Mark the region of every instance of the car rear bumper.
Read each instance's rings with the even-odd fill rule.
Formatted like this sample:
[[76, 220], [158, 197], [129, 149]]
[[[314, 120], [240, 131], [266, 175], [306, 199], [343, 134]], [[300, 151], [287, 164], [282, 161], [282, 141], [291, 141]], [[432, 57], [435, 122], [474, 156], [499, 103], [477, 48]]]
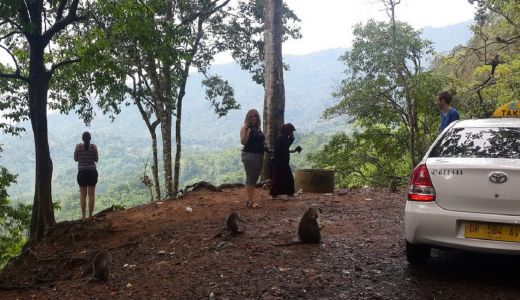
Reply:
[[510, 224], [520, 224], [520, 216], [510, 216], [490, 214], [459, 212], [446, 210], [441, 208], [434, 202], [417, 202], [407, 201], [405, 212], [405, 232], [406, 240], [412, 244], [422, 244], [431, 246], [490, 253], [520, 254], [520, 243], [516, 242], [508, 242], [484, 240], [468, 238], [464, 238], [464, 222], [484, 222]]

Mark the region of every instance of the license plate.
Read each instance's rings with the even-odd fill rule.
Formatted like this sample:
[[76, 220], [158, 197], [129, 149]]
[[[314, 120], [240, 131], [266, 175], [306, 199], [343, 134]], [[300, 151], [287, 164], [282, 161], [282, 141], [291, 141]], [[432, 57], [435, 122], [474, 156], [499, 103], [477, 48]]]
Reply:
[[465, 223], [465, 232], [464, 236], [467, 238], [481, 239], [488, 240], [502, 241], [515, 242], [520, 242], [520, 225], [503, 224], [493, 223]]

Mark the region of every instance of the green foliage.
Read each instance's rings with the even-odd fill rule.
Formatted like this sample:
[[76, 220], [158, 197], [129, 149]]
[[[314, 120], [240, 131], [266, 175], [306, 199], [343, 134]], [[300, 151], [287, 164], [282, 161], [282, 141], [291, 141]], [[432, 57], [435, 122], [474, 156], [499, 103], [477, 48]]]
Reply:
[[[100, 150], [100, 161], [98, 165], [99, 181], [96, 187], [96, 195], [95, 212], [113, 206], [132, 207], [148, 203], [149, 198], [148, 190], [139, 177], [142, 173], [144, 165], [149, 155], [147, 143], [142, 139], [131, 136], [117, 139], [93, 135]], [[245, 182], [245, 175], [240, 157], [240, 146], [224, 149], [210, 148], [211, 142], [207, 147], [201, 146], [186, 146], [185, 154], [182, 159], [181, 187], [201, 181], [207, 181], [215, 184]], [[76, 220], [81, 217], [79, 190], [76, 182], [77, 166], [72, 162], [71, 155], [72, 149], [67, 149], [71, 151], [58, 151], [53, 154], [55, 165], [53, 187], [53, 199], [62, 209], [54, 211], [57, 221]], [[329, 135], [317, 133], [303, 134], [296, 133], [294, 146], [301, 145], [303, 149], [302, 154], [291, 154], [291, 165], [294, 170], [300, 168], [308, 168], [312, 166], [308, 160], [306, 154], [318, 151], [329, 139]], [[14, 201], [18, 202], [29, 203], [33, 197], [32, 191], [26, 188], [33, 182], [33, 178], [21, 173], [20, 177], [24, 180], [11, 188]], [[24, 170], [19, 165], [23, 158], [31, 155], [24, 151], [19, 151], [19, 155], [9, 157], [15, 162], [16, 170]], [[55, 143], [61, 145], [70, 144], [68, 135], [64, 135], [59, 139], [51, 139]], [[198, 132], [206, 139], [212, 141], [203, 128]]]
[[16, 176], [12, 175], [4, 167], [0, 167], [0, 269], [2, 269], [9, 260], [18, 254], [25, 243], [27, 238], [27, 231], [30, 224], [31, 206], [20, 203], [16, 206], [12, 205], [8, 198], [7, 189], [9, 185], [16, 182]]
[[223, 80], [220, 76], [215, 75], [207, 78], [202, 81], [202, 85], [206, 87], [206, 98], [211, 104], [214, 109], [215, 114], [221, 117], [225, 116], [229, 110], [236, 109], [240, 109], [240, 105], [235, 101], [234, 91], [227, 80]]
[[324, 116], [330, 118], [346, 115], [350, 123], [357, 125], [359, 132], [350, 137], [343, 135], [335, 136], [324, 149], [309, 157], [316, 167], [334, 168], [339, 176], [339, 184], [343, 186], [372, 185], [386, 185], [397, 178], [405, 176], [422, 156], [438, 133], [439, 123], [438, 111], [434, 104], [435, 95], [443, 87], [445, 80], [444, 75], [423, 69], [422, 63], [425, 58], [433, 53], [431, 43], [419, 37], [421, 32], [404, 23], [395, 22], [395, 41], [391, 23], [371, 21], [364, 25], [357, 25], [354, 30], [355, 37], [352, 50], [346, 53], [341, 59], [347, 67], [347, 78], [343, 80], [340, 88], [334, 95], [339, 100], [335, 105], [325, 111]]
[[475, 23], [472, 29], [474, 34], [471, 40], [465, 45], [454, 49], [451, 54], [440, 58], [435, 68], [450, 75], [451, 88], [458, 96], [459, 107], [465, 117], [469, 118], [476, 117], [489, 117], [497, 107], [504, 103], [520, 100], [520, 3], [515, 0], [476, 0], [470, 2], [475, 3], [478, 9], [475, 18]]
[[[18, 0], [8, 0], [0, 2], [0, 45], [2, 53], [7, 53], [6, 60], [0, 61], [0, 110], [3, 118], [16, 122], [27, 120], [29, 115], [28, 88], [30, 65], [30, 55], [31, 49], [35, 51], [42, 49], [44, 62], [46, 68], [43, 80], [51, 78], [56, 71], [70, 67], [79, 57], [78, 48], [72, 43], [63, 42], [71, 40], [72, 24], [77, 28], [85, 28], [87, 11], [91, 1], [44, 1], [40, 3], [26, 2]], [[74, 81], [75, 76], [62, 77], [59, 84], [52, 80], [49, 87], [50, 92], [49, 106], [54, 109], [62, 109], [66, 110], [76, 106], [73, 95], [68, 95], [69, 90], [63, 89], [63, 81], [69, 80]], [[0, 128], [9, 133], [19, 133], [21, 129], [11, 126], [0, 126]], [[31, 18], [27, 12], [31, 10]], [[32, 13], [39, 18], [33, 18]]]
[[[241, 0], [238, 4], [237, 8], [229, 11], [231, 18], [227, 17], [227, 22], [219, 25], [219, 31], [224, 33], [227, 45], [226, 50], [230, 50], [234, 59], [238, 62], [243, 69], [251, 72], [253, 81], [259, 84], [263, 84], [264, 80], [264, 12], [265, 0], [249, 0], [245, 1]], [[286, 41], [291, 38], [298, 39], [302, 37], [299, 25], [300, 20], [292, 10], [284, 3], [283, 6], [283, 18], [284, 30], [282, 40]], [[284, 65], [285, 70], [288, 70], [288, 65]]]
[[337, 187], [357, 187], [367, 185], [379, 187], [386, 186], [397, 177], [404, 177], [409, 171], [409, 163], [403, 154], [407, 151], [406, 147], [399, 139], [399, 133], [392, 130], [387, 127], [379, 126], [367, 127], [361, 132], [356, 132], [351, 136], [344, 133], [336, 135], [318, 152], [309, 155], [309, 159], [312, 163], [314, 167], [329, 169], [335, 171], [335, 182]]

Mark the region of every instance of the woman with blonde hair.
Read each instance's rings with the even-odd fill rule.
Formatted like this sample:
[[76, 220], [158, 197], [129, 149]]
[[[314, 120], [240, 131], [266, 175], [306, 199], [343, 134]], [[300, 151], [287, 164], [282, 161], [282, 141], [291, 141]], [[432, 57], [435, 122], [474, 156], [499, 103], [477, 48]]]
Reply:
[[255, 208], [259, 207], [258, 204], [254, 203], [254, 191], [258, 180], [262, 170], [265, 145], [265, 137], [261, 130], [261, 121], [260, 116], [257, 110], [252, 109], [247, 112], [244, 123], [240, 131], [240, 137], [241, 143], [244, 147], [241, 153], [241, 159], [243, 163], [246, 174], [246, 181], [247, 199], [246, 206], [249, 208]]

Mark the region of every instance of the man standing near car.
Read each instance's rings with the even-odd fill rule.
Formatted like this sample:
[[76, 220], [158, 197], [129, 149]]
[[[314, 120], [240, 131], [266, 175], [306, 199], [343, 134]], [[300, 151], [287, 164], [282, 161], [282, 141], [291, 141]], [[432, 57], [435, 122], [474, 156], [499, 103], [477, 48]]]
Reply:
[[439, 108], [441, 112], [441, 124], [439, 132], [441, 132], [451, 123], [459, 119], [459, 114], [457, 110], [451, 106], [452, 101], [452, 97], [448, 91], [442, 91], [437, 94], [436, 103]]

